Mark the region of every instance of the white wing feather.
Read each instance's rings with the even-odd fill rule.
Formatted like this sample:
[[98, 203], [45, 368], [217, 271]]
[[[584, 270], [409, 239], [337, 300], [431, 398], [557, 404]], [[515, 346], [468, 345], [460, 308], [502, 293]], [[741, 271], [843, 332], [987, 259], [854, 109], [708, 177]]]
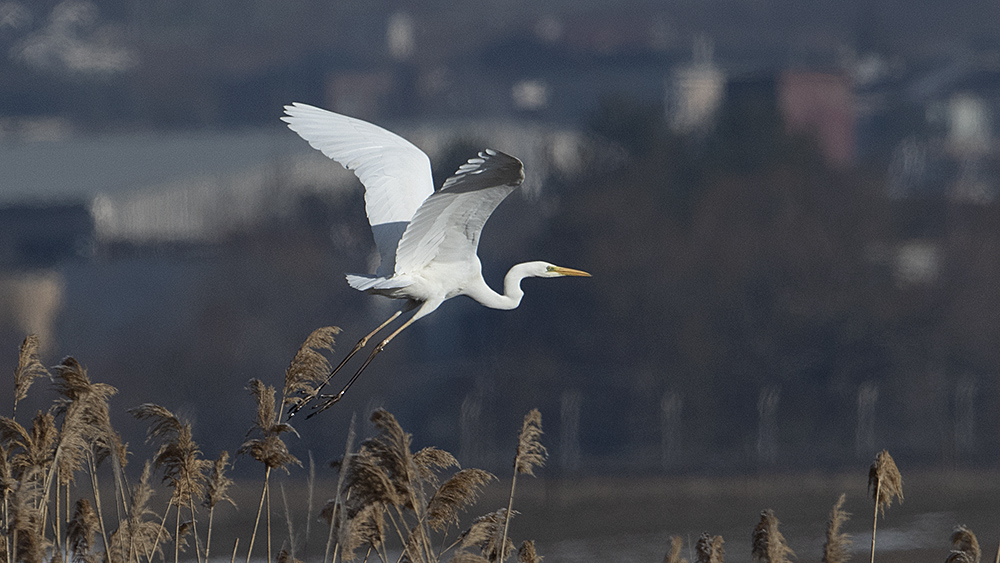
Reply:
[[475, 260], [480, 234], [486, 221], [495, 209], [523, 180], [523, 165], [518, 159], [497, 151], [487, 150], [467, 162], [418, 208], [400, 241], [396, 255], [395, 274], [413, 273], [434, 261], [438, 263], [467, 263]]
[[313, 147], [355, 173], [365, 187], [366, 211], [381, 258], [378, 275], [387, 277], [392, 272], [398, 243], [406, 226], [422, 203], [434, 192], [430, 161], [425, 153], [402, 137], [370, 123], [300, 103], [294, 103], [284, 108], [286, 115], [281, 119]]

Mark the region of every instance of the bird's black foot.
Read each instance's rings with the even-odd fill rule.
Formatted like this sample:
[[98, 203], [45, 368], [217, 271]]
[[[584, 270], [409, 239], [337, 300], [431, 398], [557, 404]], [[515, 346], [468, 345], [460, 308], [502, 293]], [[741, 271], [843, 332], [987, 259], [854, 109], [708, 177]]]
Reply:
[[323, 403], [313, 406], [313, 411], [305, 418], [308, 419], [322, 412], [341, 400], [344, 394], [344, 391], [341, 392], [335, 395], [320, 395], [320, 398], [325, 399]]
[[289, 407], [287, 413], [287, 418], [290, 419], [316, 397], [315, 393], [310, 395], [306, 395], [302, 397], [294, 404]]

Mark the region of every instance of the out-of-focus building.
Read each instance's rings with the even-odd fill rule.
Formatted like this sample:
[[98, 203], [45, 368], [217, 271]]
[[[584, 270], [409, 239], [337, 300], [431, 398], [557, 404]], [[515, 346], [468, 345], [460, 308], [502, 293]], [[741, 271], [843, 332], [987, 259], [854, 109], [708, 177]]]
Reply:
[[851, 80], [846, 74], [838, 72], [787, 70], [782, 73], [778, 81], [778, 102], [787, 132], [794, 134], [804, 134], [814, 137], [820, 152], [829, 165], [840, 168], [849, 166], [854, 162], [855, 148], [855, 110], [854, 95]]
[[954, 93], [947, 101], [947, 142], [950, 149], [957, 154], [985, 154], [992, 146], [992, 111], [987, 102], [983, 97], [972, 92], [963, 91]]
[[[995, 201], [1000, 192], [1000, 146], [995, 142], [1000, 125], [994, 117], [1000, 113], [1000, 68], [995, 57], [967, 53], [947, 60], [939, 66], [915, 71], [892, 90], [892, 99], [902, 100], [912, 108], [911, 113], [918, 116], [906, 124], [905, 136], [895, 139], [888, 168], [889, 195], [897, 198], [938, 196], [965, 203], [987, 203]], [[883, 111], [893, 111], [890, 103]]]
[[398, 61], [402, 61], [412, 57], [416, 49], [416, 36], [413, 18], [405, 12], [395, 12], [389, 19], [387, 23], [386, 36], [386, 44], [388, 52], [391, 58]]
[[56, 323], [65, 299], [65, 278], [56, 266], [62, 261], [89, 254], [92, 248], [94, 231], [93, 221], [85, 205], [70, 203], [47, 203], [37, 204], [9, 202], [0, 206], [0, 330], [11, 330], [19, 337], [32, 333], [38, 335], [43, 352], [54, 344]]
[[385, 102], [394, 93], [397, 86], [395, 76], [387, 70], [372, 70], [353, 72], [339, 72], [331, 74], [326, 82], [326, 104], [331, 110], [365, 120], [372, 120], [383, 114]]
[[715, 124], [715, 118], [724, 98], [726, 80], [725, 73], [713, 61], [713, 46], [710, 39], [700, 36], [694, 42], [692, 63], [674, 68], [666, 83], [667, 91], [665, 109], [667, 119], [673, 131], [682, 134], [707, 134]]
[[993, 105], [980, 93], [972, 91], [958, 91], [951, 95], [947, 102], [947, 133], [945, 139], [945, 149], [957, 162], [957, 173], [950, 186], [949, 195], [954, 199], [961, 201], [986, 203], [994, 200], [997, 195], [997, 179], [991, 167], [991, 160], [995, 168], [997, 156], [993, 140], [993, 109], [1000, 100], [994, 100]]
[[14, 329], [18, 335], [36, 334], [39, 338], [41, 348], [43, 352], [52, 348], [55, 340], [56, 323], [65, 299], [65, 280], [62, 274], [55, 270], [43, 269], [27, 271], [0, 272], [0, 327]]

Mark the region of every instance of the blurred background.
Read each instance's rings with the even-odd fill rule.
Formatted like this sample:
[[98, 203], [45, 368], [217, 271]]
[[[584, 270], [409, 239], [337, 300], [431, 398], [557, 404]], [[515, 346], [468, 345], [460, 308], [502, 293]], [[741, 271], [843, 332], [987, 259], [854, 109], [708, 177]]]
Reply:
[[867, 466], [876, 451], [888, 447], [902, 468], [993, 468], [1000, 460], [997, 374], [1000, 369], [1000, 151], [1000, 5], [994, 2], [737, 0], [404, 2], [384, 0], [6, 0], [0, 8], [0, 363], [12, 370], [25, 333], [39, 333], [47, 366], [73, 354], [100, 380], [119, 388], [112, 416], [141, 451], [145, 426], [131, 423], [124, 409], [155, 401], [192, 420], [206, 456], [237, 447], [254, 417], [249, 378], [280, 386], [285, 367], [309, 332], [326, 324], [343, 327], [334, 362], [397, 305], [350, 289], [342, 274], [372, 271], [375, 255], [358, 182], [281, 124], [282, 105], [298, 100], [375, 122], [408, 138], [431, 155], [438, 183], [482, 147], [503, 150], [525, 161], [527, 180], [490, 219], [480, 249], [485, 277], [496, 288], [512, 263], [540, 259], [592, 272], [594, 278], [525, 283], [526, 299], [515, 312], [491, 311], [463, 298], [451, 301], [393, 341], [341, 403], [317, 419], [297, 422], [292, 451], [324, 461], [341, 453], [350, 417], [385, 406], [421, 444], [452, 450], [466, 467], [508, 468], [520, 419], [532, 407], [540, 408], [551, 453], [547, 475], [754, 474], [792, 470], [833, 472]]

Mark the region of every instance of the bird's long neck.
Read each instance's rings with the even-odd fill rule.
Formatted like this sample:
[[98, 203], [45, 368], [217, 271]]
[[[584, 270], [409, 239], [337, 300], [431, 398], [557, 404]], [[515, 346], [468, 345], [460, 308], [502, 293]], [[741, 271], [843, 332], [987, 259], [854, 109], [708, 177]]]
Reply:
[[483, 305], [490, 308], [508, 310], [517, 308], [522, 300], [524, 293], [520, 286], [521, 280], [532, 275], [528, 272], [527, 264], [517, 264], [510, 269], [504, 279], [504, 291], [503, 295], [496, 293], [484, 282], [474, 291], [468, 291], [467, 294]]

